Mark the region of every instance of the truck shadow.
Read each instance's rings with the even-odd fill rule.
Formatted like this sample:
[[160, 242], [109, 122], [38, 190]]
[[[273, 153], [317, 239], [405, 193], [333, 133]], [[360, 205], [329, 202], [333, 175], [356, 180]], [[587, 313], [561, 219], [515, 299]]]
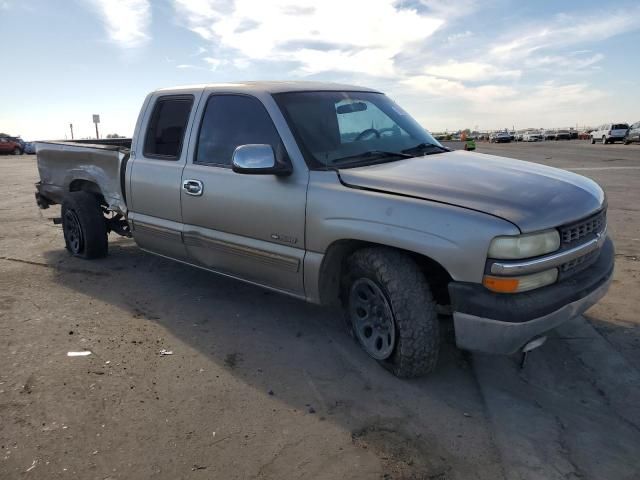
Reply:
[[[260, 392], [283, 402], [290, 408], [339, 425], [353, 436], [354, 443], [377, 453], [384, 463], [401, 469], [408, 478], [420, 471], [448, 472], [453, 464], [470, 474], [478, 468], [478, 457], [466, 457], [456, 445], [465, 440], [470, 452], [491, 449], [483, 405], [468, 359], [454, 347], [450, 330], [445, 336], [437, 370], [428, 377], [411, 381], [397, 379], [369, 358], [349, 335], [340, 313], [142, 252], [131, 241], [120, 239], [110, 243], [110, 257], [90, 263], [71, 257], [63, 250], [44, 252], [44, 258], [55, 272], [57, 283], [98, 301], [117, 307], [123, 316], [156, 323], [238, 379]], [[180, 360], [180, 343], [167, 346], [175, 351], [173, 361]], [[147, 354], [159, 356], [159, 347]], [[496, 459], [486, 458], [487, 465]]]

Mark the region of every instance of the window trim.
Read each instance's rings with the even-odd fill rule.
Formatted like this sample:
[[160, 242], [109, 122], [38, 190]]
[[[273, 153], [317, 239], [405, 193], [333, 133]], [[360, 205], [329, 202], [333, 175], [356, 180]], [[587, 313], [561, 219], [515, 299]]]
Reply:
[[[232, 169], [232, 163], [228, 164], [223, 164], [210, 162], [206, 163], [197, 161], [201, 132], [204, 122], [204, 118], [207, 110], [208, 104], [212, 97], [230, 96], [250, 98], [256, 100], [265, 112], [274, 129], [275, 132], [283, 148], [285, 155], [281, 160], [292, 169], [294, 169], [284, 142], [268, 110], [261, 100], [257, 96], [245, 93], [223, 92], [216, 92], [214, 91], [209, 94], [204, 102], [204, 106], [200, 116], [195, 146], [191, 158], [191, 164], [208, 167], [215, 167], [219, 168]], [[277, 157], [276, 159], [277, 163], [279, 160]], [[276, 153], [274, 150], [274, 156]]]
[[[193, 107], [195, 99], [194, 95], [190, 94], [180, 94], [178, 95], [163, 95], [156, 98], [151, 109], [151, 112], [147, 122], [143, 140], [143, 157], [153, 159], [169, 161], [179, 161], [181, 157], [185, 138], [187, 133], [193, 111]], [[178, 151], [176, 156], [147, 153], [147, 138], [148, 137], [152, 119], [160, 102], [166, 101], [168, 100], [190, 100], [191, 103], [189, 112], [183, 133], [178, 147]]]

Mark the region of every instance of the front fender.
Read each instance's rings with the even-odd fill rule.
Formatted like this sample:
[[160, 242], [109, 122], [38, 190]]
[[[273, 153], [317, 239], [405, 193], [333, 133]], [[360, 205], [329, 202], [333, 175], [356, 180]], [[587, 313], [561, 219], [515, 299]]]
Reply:
[[309, 188], [307, 210], [306, 242], [308, 251], [323, 254], [333, 242], [346, 239], [359, 240], [399, 248], [427, 256], [441, 265], [449, 274], [453, 280], [481, 283], [490, 242], [497, 235], [515, 235], [520, 233], [514, 225], [496, 217], [460, 207], [419, 199], [346, 187], [339, 182], [335, 172], [312, 171]]

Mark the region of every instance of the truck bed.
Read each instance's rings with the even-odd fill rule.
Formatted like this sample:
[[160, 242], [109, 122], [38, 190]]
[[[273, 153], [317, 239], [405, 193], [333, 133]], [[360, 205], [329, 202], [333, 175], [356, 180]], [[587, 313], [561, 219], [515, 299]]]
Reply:
[[62, 203], [63, 198], [66, 193], [73, 190], [88, 189], [102, 194], [110, 210], [123, 214], [127, 213], [124, 184], [124, 174], [129, 155], [129, 149], [118, 145], [91, 144], [59, 141], [61, 142], [37, 142], [37, 163], [40, 176], [40, 181], [37, 185], [38, 204], [45, 209], [48, 205]]

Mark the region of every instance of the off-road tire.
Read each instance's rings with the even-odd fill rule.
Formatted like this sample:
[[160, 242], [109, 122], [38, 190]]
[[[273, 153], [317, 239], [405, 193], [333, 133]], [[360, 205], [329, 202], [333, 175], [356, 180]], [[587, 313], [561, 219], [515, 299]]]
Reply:
[[354, 282], [362, 277], [372, 281], [381, 289], [390, 305], [393, 315], [396, 329], [394, 350], [388, 358], [377, 362], [400, 378], [411, 378], [423, 376], [433, 371], [438, 359], [440, 342], [439, 325], [435, 302], [426, 279], [416, 263], [407, 255], [394, 249], [383, 247], [373, 247], [356, 251], [347, 260], [347, 271], [343, 278], [342, 296], [348, 323], [353, 329], [353, 325], [349, 317], [349, 291]]
[[[63, 200], [61, 212], [63, 230], [66, 248], [72, 255], [87, 259], [101, 258], [108, 255], [108, 237], [107, 226], [100, 202], [96, 195], [83, 191], [69, 192]], [[81, 232], [81, 241], [78, 246], [70, 240], [73, 218], [74, 214]]]

